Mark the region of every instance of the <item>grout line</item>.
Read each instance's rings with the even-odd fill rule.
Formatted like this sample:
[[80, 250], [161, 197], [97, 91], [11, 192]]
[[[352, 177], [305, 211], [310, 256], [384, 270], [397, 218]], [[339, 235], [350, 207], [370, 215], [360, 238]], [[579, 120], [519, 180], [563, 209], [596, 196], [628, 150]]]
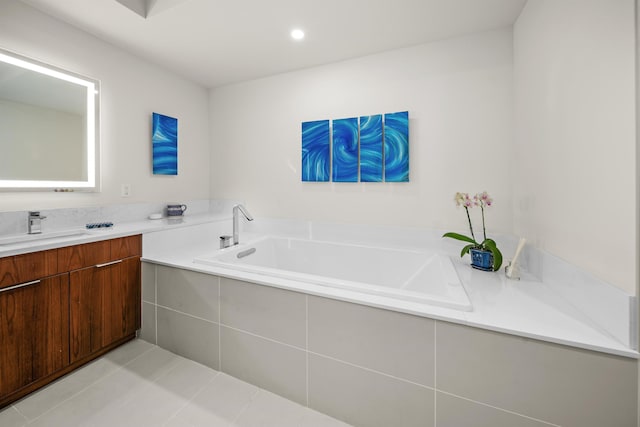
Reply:
[[157, 286], [158, 266], [154, 264], [154, 291], [155, 299], [154, 303], [155, 325], [155, 340], [154, 344], [157, 345], [158, 343], [158, 314], [157, 305], [158, 307]]
[[407, 379], [403, 378], [397, 377], [393, 375], [382, 372], [369, 368], [361, 366], [348, 362], [329, 356], [309, 351], [308, 353], [327, 359], [353, 367], [372, 373], [378, 374], [386, 377], [400, 381], [420, 387], [426, 389], [434, 391], [437, 390], [433, 387], [427, 386], [423, 384], [417, 383]]
[[278, 344], [297, 350], [304, 352], [308, 351], [303, 348], [290, 344], [282, 342], [266, 337], [258, 335], [254, 333], [226, 325], [222, 324], [220, 326], [228, 329], [246, 334], [254, 337]]
[[262, 389], [256, 386], [254, 386], [256, 389], [249, 399], [249, 400], [242, 408], [234, 419], [231, 425], [235, 426], [238, 422], [238, 421], [241, 417], [247, 410], [255, 400], [258, 395], [262, 390]]
[[191, 403], [194, 401], [197, 396], [201, 394], [203, 390], [213, 382], [220, 374], [220, 372], [216, 372], [216, 374], [204, 385], [189, 399], [178, 409], [170, 416], [166, 420], [162, 425], [164, 426], [177, 416], [177, 415]]
[[[140, 393], [145, 393], [153, 385], [157, 385], [158, 381], [167, 377], [172, 372], [181, 369], [185, 365], [191, 362], [199, 364], [209, 369], [212, 369], [206, 366], [178, 354], [170, 352], [167, 350], [157, 346], [154, 346], [161, 350], [169, 353], [174, 357], [168, 363], [161, 365], [157, 371], [158, 375], [154, 377], [142, 378], [139, 379], [140, 385], [139, 393], [128, 397], [120, 401], [119, 406], [123, 407], [135, 401]], [[140, 357], [144, 356], [147, 352], [144, 353], [128, 362], [123, 366], [127, 366], [132, 363]]]
[[[291, 344], [285, 343], [244, 330], [235, 328], [227, 325], [221, 324], [220, 326], [234, 331], [242, 333], [264, 340], [291, 348], [297, 350], [302, 351], [307, 353], [307, 359], [309, 354], [315, 355], [354, 367], [370, 372], [382, 375], [394, 379], [418, 386], [424, 388], [431, 390], [435, 390], [435, 387], [428, 386], [403, 378], [397, 377], [393, 375], [355, 364], [323, 354], [314, 352]], [[308, 376], [308, 369], [307, 374]]]
[[309, 407], [309, 308], [308, 301], [309, 297], [308, 294], [305, 294], [305, 350], [306, 348], [305, 354], [306, 370], [305, 368], [306, 376], [306, 406]]
[[467, 401], [507, 413], [542, 423], [549, 426], [556, 427], [562, 427], [562, 426], [548, 422], [532, 417], [512, 411], [491, 405], [461, 396], [446, 391], [438, 390], [438, 392], [444, 394]]
[[435, 320], [433, 321], [434, 325], [433, 331], [434, 333], [434, 337], [433, 341], [434, 345], [433, 349], [434, 365], [433, 363], [434, 369], [434, 426], [437, 427], [437, 369], [437, 350], [436, 352], [437, 346], [437, 321]]
[[[25, 422], [25, 426], [29, 424], [30, 422], [30, 420], [21, 412], [17, 406], [13, 405], [11, 405], [10, 408], [12, 408], [23, 418]], [[0, 411], [1, 412], [5, 409], [1, 410]]]
[[168, 307], [161, 305], [157, 305], [157, 307], [180, 314], [196, 319], [201, 320], [214, 325], [217, 325], [218, 323], [209, 319], [207, 319], [187, 313]]

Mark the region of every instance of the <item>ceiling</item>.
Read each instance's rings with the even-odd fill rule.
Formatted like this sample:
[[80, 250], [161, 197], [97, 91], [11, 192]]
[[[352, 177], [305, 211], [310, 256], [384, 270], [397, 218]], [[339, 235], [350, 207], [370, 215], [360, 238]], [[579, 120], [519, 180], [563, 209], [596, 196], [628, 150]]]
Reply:
[[[527, 0], [143, 0], [22, 0], [29, 4], [134, 54], [162, 66], [206, 87], [214, 87], [342, 60], [446, 38], [513, 25]], [[302, 28], [307, 36], [301, 41], [292, 40], [289, 34], [293, 28]]]

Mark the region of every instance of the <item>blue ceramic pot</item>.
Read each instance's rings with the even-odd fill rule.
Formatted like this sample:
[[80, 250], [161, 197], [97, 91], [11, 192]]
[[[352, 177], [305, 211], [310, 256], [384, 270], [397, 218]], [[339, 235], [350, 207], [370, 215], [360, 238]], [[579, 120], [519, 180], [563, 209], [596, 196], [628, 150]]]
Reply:
[[485, 271], [493, 271], [493, 256], [491, 252], [486, 250], [478, 249], [470, 249], [471, 259], [471, 267]]

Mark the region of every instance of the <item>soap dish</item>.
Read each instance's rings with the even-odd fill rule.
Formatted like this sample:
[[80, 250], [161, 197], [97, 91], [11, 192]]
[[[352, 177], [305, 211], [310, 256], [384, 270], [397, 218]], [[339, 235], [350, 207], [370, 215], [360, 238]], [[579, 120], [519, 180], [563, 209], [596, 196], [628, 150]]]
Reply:
[[113, 222], [103, 222], [99, 223], [87, 223], [86, 226], [87, 229], [97, 229], [110, 228], [114, 226]]

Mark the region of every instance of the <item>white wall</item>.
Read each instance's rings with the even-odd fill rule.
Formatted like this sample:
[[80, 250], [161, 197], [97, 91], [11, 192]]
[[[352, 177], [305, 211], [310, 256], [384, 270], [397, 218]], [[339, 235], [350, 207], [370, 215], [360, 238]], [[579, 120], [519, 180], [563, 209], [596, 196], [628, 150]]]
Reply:
[[[511, 158], [513, 113], [512, 38], [510, 28], [486, 33], [427, 44], [224, 87], [212, 91], [210, 100], [212, 133], [211, 172], [211, 197], [244, 200], [253, 215], [261, 216], [409, 226], [449, 228], [464, 232], [467, 228], [464, 212], [454, 207], [453, 196], [456, 191], [475, 192], [487, 190], [495, 197], [495, 204], [487, 218], [490, 231], [511, 231], [510, 174], [507, 161]], [[399, 111], [410, 110], [410, 183], [301, 183], [301, 121], [332, 119]]]
[[[209, 198], [209, 165], [208, 90], [174, 75], [60, 21], [54, 19], [18, 1], [0, 1], [0, 47], [101, 80], [101, 145], [102, 191], [98, 193], [0, 193], [0, 211], [104, 205], [113, 203], [162, 202]], [[179, 175], [175, 177], [152, 176], [151, 149], [151, 112], [158, 112], [178, 118]], [[132, 184], [131, 198], [120, 198], [120, 190], [123, 183]]]
[[529, 0], [514, 27], [515, 129], [514, 208], [514, 232], [526, 236], [538, 246], [584, 269], [632, 294], [636, 291], [635, 274], [637, 255], [635, 243], [636, 227], [635, 219], [636, 199], [634, 9], [634, 0]]

